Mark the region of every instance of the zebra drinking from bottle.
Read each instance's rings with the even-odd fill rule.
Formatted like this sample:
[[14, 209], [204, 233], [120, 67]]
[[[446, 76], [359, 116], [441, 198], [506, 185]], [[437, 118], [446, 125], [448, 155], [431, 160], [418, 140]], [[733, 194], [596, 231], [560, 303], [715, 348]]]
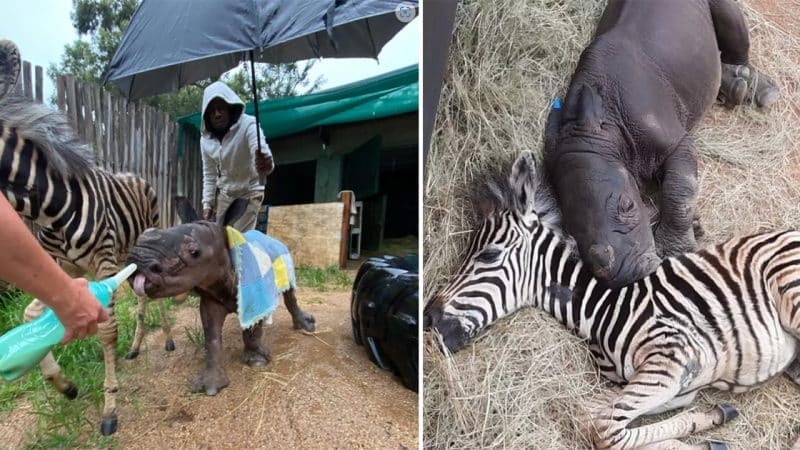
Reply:
[[[484, 222], [475, 232], [456, 279], [444, 288], [425, 306], [425, 327], [437, 330], [445, 347], [454, 352], [493, 322], [527, 305], [545, 310], [588, 343], [602, 375], [622, 386], [597, 405], [592, 405], [583, 423], [584, 431], [599, 449], [649, 448], [709, 448], [685, 444], [676, 439], [719, 426], [737, 415], [734, 408], [726, 404], [707, 412], [686, 411], [660, 422], [629, 429], [630, 422], [643, 415], [659, 413], [689, 405], [701, 389], [710, 387], [737, 392], [748, 391], [785, 372], [797, 383], [800, 378], [800, 364], [795, 360], [800, 336], [800, 232], [788, 231], [755, 234], [729, 240], [713, 248], [666, 259], [653, 274], [633, 284], [612, 290], [603, 289], [581, 262], [568, 238], [552, 226], [559, 219], [554, 201], [541, 181], [530, 152], [518, 157], [507, 180], [489, 182], [476, 201]], [[708, 444], [714, 449], [727, 448], [717, 442]]]
[[[14, 94], [19, 72], [19, 53], [12, 41], [0, 40], [0, 190], [21, 215], [32, 220], [41, 227], [37, 237], [42, 245], [73, 278], [91, 272], [99, 279], [114, 275], [141, 233], [148, 228], [159, 226], [159, 214], [155, 190], [143, 179], [131, 174], [112, 174], [96, 167], [91, 149], [81, 142], [63, 114]], [[114, 298], [109, 305], [110, 319], [98, 325], [98, 335], [104, 351], [105, 369], [104, 391], [105, 400], [100, 431], [105, 435], [113, 434], [117, 428], [116, 395], [118, 388], [115, 367], [115, 351], [117, 339], [117, 325], [114, 315]], [[53, 355], [49, 353], [40, 364], [44, 377], [60, 392], [72, 400], [77, 396], [77, 386], [63, 377]], [[129, 357], [136, 357], [142, 339], [145, 298], [139, 297], [137, 328]], [[159, 303], [167, 350], [173, 350], [174, 346], [162, 299]], [[25, 310], [25, 320], [29, 321], [39, 316], [47, 306], [35, 299]]]

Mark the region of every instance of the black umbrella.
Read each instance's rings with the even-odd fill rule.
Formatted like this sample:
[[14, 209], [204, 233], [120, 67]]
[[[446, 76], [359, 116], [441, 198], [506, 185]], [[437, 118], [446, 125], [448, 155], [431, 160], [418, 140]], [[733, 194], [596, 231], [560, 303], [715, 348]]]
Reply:
[[258, 117], [254, 62], [283, 63], [321, 57], [339, 58], [360, 57], [376, 58], [383, 46], [417, 14], [419, 0], [143, 0], [132, 18], [107, 71], [105, 80], [117, 86], [127, 98], [131, 100], [172, 91], [191, 83], [219, 75], [246, 60], [250, 60], [253, 92]]

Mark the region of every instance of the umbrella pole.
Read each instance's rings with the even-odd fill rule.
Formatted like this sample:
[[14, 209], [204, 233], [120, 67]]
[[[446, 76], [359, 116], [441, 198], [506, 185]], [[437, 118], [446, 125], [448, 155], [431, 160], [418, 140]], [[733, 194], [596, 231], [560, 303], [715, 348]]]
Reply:
[[254, 102], [254, 112], [256, 121], [257, 129], [258, 151], [261, 152], [261, 141], [259, 120], [258, 101], [258, 94], [256, 86], [256, 80], [254, 66], [254, 50], [249, 51], [251, 66], [251, 87], [253, 92]]
[[[254, 112], [256, 121], [258, 153], [261, 153], [261, 131], [259, 122], [258, 95], [256, 84], [256, 81], [254, 65], [254, 51], [250, 49], [249, 53], [251, 66], [251, 87], [253, 92], [254, 102]], [[266, 175], [260, 173], [260, 180], [264, 187], [265, 192], [264, 193], [266, 199]]]

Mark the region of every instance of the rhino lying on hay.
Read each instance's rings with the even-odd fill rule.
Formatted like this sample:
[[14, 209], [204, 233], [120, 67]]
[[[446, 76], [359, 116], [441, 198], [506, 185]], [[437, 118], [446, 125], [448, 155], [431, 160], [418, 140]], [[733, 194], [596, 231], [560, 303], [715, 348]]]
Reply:
[[[749, 92], [757, 106], [767, 106], [777, 100], [778, 90], [768, 78], [748, 67], [749, 37], [743, 15], [733, 0], [637, 1], [618, 0], [608, 3], [592, 41], [582, 54], [572, 79], [562, 108], [554, 108], [549, 117], [545, 135], [545, 165], [563, 215], [562, 228], [575, 238], [581, 256], [596, 278], [610, 287], [619, 287], [643, 278], [659, 265], [659, 256], [671, 256], [695, 249], [694, 215], [697, 184], [697, 165], [693, 140], [689, 134], [720, 95], [728, 104], [744, 102]], [[640, 189], [653, 185], [660, 189], [660, 222], [655, 231], [651, 229], [650, 212], [641, 199]]]
[[179, 197], [177, 201], [177, 211], [184, 223], [168, 229], [150, 229], [143, 233], [130, 253], [128, 262], [137, 264], [139, 270], [131, 277], [135, 292], [157, 298], [168, 297], [192, 290], [201, 295], [200, 312], [204, 333], [207, 356], [206, 366], [192, 384], [192, 391], [214, 395], [230, 383], [222, 363], [222, 328], [226, 315], [238, 312], [243, 331], [244, 350], [240, 361], [251, 366], [264, 366], [270, 361], [270, 351], [262, 344], [263, 324], [277, 305], [277, 297], [281, 292], [296, 329], [315, 331], [315, 320], [312, 315], [301, 310], [295, 296], [294, 268], [288, 251], [283, 244], [257, 231], [250, 231], [243, 234], [228, 226], [236, 221], [246, 210], [247, 200], [236, 199], [216, 222], [201, 220], [187, 199]]

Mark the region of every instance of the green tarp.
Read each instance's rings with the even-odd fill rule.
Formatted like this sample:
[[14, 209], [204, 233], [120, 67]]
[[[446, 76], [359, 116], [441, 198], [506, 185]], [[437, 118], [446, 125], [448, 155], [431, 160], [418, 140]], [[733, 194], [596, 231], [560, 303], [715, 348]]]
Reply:
[[[339, 87], [302, 96], [265, 100], [259, 102], [259, 117], [261, 126], [267, 139], [285, 136], [321, 126], [354, 122], [383, 118], [411, 112], [418, 111], [418, 65], [413, 65], [392, 72]], [[181, 128], [191, 127], [199, 132], [201, 116], [199, 112], [178, 118]], [[247, 114], [253, 114], [253, 102], [247, 104], [246, 109]]]

